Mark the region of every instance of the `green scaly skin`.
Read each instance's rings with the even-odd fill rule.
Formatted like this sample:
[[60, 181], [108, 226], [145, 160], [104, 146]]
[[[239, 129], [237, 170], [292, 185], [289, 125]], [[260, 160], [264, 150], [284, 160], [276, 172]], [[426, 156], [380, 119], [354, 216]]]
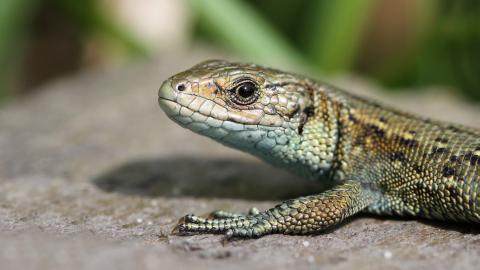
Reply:
[[273, 233], [296, 234], [316, 233], [341, 222], [348, 217], [362, 211], [383, 215], [415, 216], [434, 219], [480, 223], [480, 130], [426, 119], [398, 111], [302, 76], [251, 64], [234, 63], [223, 61], [207, 61], [165, 80], [159, 91], [159, 102], [161, 107], [170, 118], [182, 126], [234, 148], [251, 153], [278, 167], [286, 169], [312, 180], [329, 181], [333, 188], [317, 195], [308, 196], [286, 201], [264, 212], [253, 209], [247, 214], [240, 214], [217, 211], [209, 219], [187, 214], [176, 229], [181, 233], [225, 233], [227, 237], [251, 238]]

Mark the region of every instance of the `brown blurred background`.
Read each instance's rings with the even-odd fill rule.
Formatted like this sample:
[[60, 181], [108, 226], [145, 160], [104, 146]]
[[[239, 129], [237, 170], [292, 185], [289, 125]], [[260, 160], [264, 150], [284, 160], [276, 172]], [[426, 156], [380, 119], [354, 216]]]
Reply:
[[199, 45], [217, 48], [243, 59], [309, 73], [318, 77], [347, 73], [355, 73], [378, 82], [386, 89], [418, 89], [425, 86], [443, 86], [471, 101], [480, 101], [480, 2], [473, 0], [449, 1], [445, 0], [401, 1], [390, 0], [338, 1], [314, 0], [281, 1], [275, 0], [193, 0], [189, 1], [167, 0], [2, 0], [0, 6], [0, 102], [11, 100], [28, 93], [49, 81], [86, 69], [107, 68], [160, 57], [169, 53], [189, 50]]

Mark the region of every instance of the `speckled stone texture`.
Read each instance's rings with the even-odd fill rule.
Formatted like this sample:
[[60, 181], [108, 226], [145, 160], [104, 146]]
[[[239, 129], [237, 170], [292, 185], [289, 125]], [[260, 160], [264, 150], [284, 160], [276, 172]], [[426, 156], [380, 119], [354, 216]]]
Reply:
[[[0, 109], [0, 261], [1, 269], [287, 269], [437, 269], [477, 269], [480, 264], [480, 225], [442, 224], [437, 222], [382, 218], [367, 216], [353, 218], [335, 230], [314, 236], [294, 236], [272, 235], [255, 240], [243, 240], [222, 244], [223, 237], [218, 235], [176, 236], [169, 235], [178, 218], [188, 213], [206, 213], [219, 208], [236, 211], [244, 211], [253, 206], [264, 209], [283, 199], [319, 192], [322, 184], [308, 182], [268, 166], [244, 154], [231, 150], [182, 128], [167, 119], [156, 103], [158, 85], [168, 76], [197, 62], [210, 58], [211, 54], [200, 53], [178, 54], [145, 64], [136, 64], [117, 70], [95, 70], [47, 85], [37, 94], [23, 98]], [[375, 96], [398, 107], [437, 118], [480, 127], [480, 107], [466, 104], [433, 89], [422, 94], [411, 92], [399, 96], [381, 97], [371, 84], [355, 78], [344, 78], [333, 81], [339, 85], [367, 96]]]

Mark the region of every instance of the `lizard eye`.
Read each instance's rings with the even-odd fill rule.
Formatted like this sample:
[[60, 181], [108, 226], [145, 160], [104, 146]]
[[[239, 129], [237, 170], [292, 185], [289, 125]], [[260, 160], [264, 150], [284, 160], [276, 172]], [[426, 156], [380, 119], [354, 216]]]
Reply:
[[257, 85], [253, 82], [249, 81], [246, 81], [239, 84], [230, 90], [231, 95], [230, 96], [233, 102], [238, 104], [241, 105], [248, 105], [254, 103], [257, 99], [259, 95], [259, 93]]

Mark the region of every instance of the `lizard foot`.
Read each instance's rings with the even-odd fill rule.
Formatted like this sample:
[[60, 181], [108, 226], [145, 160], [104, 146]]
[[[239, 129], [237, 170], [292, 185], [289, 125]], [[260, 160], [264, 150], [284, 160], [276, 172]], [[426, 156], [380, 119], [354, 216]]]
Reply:
[[272, 232], [272, 225], [268, 222], [272, 220], [271, 216], [264, 212], [260, 213], [257, 208], [251, 208], [248, 214], [242, 214], [229, 212], [220, 210], [212, 213], [209, 218], [205, 218], [190, 214], [182, 218], [174, 229], [173, 233], [184, 235], [192, 233], [224, 233], [227, 239], [230, 239], [235, 237], [250, 238], [259, 237], [267, 233]]

